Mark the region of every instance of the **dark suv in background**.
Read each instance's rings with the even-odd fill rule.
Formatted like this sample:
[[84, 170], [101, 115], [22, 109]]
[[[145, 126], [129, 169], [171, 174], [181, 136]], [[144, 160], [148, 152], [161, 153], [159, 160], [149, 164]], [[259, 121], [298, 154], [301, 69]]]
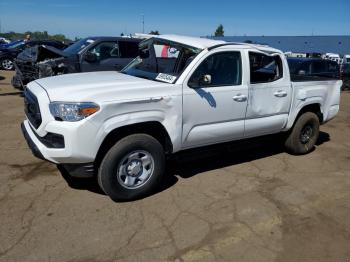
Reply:
[[43, 45], [50, 46], [54, 47], [58, 49], [63, 49], [67, 47], [68, 46], [62, 43], [62, 42], [51, 40], [34, 40], [32, 41], [19, 41], [11, 45], [11, 44], [6, 47], [7, 48], [2, 48], [0, 51], [0, 65], [1, 69], [8, 70], [13, 70], [14, 66], [13, 62], [17, 55], [23, 51], [28, 48], [31, 48], [38, 45]]
[[142, 39], [122, 37], [89, 37], [80, 40], [63, 50], [59, 50], [48, 46], [40, 46], [26, 50], [19, 55], [15, 61], [16, 69], [16, 74], [12, 80], [13, 86], [18, 89], [23, 89], [27, 83], [36, 79], [62, 74], [95, 71], [110, 71], [114, 70], [118, 71], [125, 67], [131, 60], [138, 56], [138, 44]]
[[318, 58], [289, 58], [287, 59], [290, 71], [291, 79], [293, 81], [319, 81], [333, 79], [340, 79], [340, 68], [337, 62]]
[[342, 90], [349, 89], [350, 89], [350, 63], [345, 63], [347, 64], [343, 64], [341, 70], [341, 77], [343, 81], [343, 83]]

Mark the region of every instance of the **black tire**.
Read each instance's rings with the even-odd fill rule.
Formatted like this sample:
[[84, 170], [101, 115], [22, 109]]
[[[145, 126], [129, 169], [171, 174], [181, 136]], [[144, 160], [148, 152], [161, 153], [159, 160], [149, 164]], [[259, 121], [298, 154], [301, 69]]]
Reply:
[[[103, 159], [98, 171], [97, 179], [102, 190], [114, 201], [122, 201], [139, 199], [153, 192], [160, 183], [164, 174], [165, 164], [165, 156], [163, 147], [154, 137], [144, 134], [135, 134], [126, 137], [118, 141], [107, 153]], [[132, 185], [136, 188], [127, 188], [126, 182], [127, 178], [123, 181], [123, 173], [128, 174], [130, 165], [134, 164], [133, 161], [140, 161], [136, 164], [140, 164], [138, 174], [133, 174], [127, 177], [136, 178], [136, 185]], [[147, 167], [143, 167], [141, 160], [143, 152], [153, 159], [152, 170], [153, 170], [145, 181], [138, 181], [138, 178], [144, 176], [142, 175]], [[128, 158], [129, 155], [140, 154], [139, 159]], [[138, 182], [142, 185], [137, 185]]]
[[287, 138], [285, 142], [286, 151], [292, 154], [299, 155], [306, 154], [313, 150], [318, 138], [319, 134], [319, 127], [320, 125], [318, 116], [314, 113], [310, 112], [306, 112], [301, 115], [297, 120]]

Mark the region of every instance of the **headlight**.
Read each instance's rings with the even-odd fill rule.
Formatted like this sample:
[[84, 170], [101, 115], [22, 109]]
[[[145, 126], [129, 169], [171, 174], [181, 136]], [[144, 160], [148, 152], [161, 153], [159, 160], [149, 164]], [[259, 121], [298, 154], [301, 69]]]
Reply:
[[89, 102], [80, 103], [60, 102], [51, 102], [49, 106], [51, 114], [53, 115], [56, 120], [63, 121], [67, 121], [72, 122], [79, 121], [99, 111], [99, 107], [97, 104]]

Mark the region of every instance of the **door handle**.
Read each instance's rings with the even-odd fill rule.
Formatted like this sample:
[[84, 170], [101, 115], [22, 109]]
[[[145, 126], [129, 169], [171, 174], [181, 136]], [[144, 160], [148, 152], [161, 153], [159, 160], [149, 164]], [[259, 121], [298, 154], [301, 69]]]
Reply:
[[286, 97], [287, 96], [287, 92], [282, 90], [280, 90], [276, 92], [275, 91], [274, 96], [279, 97]]
[[243, 102], [247, 100], [247, 96], [240, 94], [235, 95], [237, 96], [232, 97], [233, 100], [239, 102]]

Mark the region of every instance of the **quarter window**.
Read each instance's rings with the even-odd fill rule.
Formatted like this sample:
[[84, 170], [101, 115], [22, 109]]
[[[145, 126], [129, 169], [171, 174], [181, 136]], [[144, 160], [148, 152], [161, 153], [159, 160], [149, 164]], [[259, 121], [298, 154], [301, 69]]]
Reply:
[[115, 42], [103, 42], [98, 44], [90, 50], [90, 52], [96, 54], [98, 62], [99, 61], [111, 58], [118, 58], [119, 56], [119, 48], [117, 43]]
[[[221, 52], [209, 56], [198, 66], [196, 70], [191, 77], [188, 84], [189, 86], [194, 88], [203, 87], [226, 86], [240, 85], [242, 77], [242, 69], [241, 56], [240, 52]], [[206, 78], [206, 80], [203, 79]]]
[[271, 56], [260, 53], [249, 52], [250, 68], [250, 81], [252, 84], [259, 83], [263, 83], [275, 81], [283, 77], [283, 70], [281, 58], [277, 55]]

